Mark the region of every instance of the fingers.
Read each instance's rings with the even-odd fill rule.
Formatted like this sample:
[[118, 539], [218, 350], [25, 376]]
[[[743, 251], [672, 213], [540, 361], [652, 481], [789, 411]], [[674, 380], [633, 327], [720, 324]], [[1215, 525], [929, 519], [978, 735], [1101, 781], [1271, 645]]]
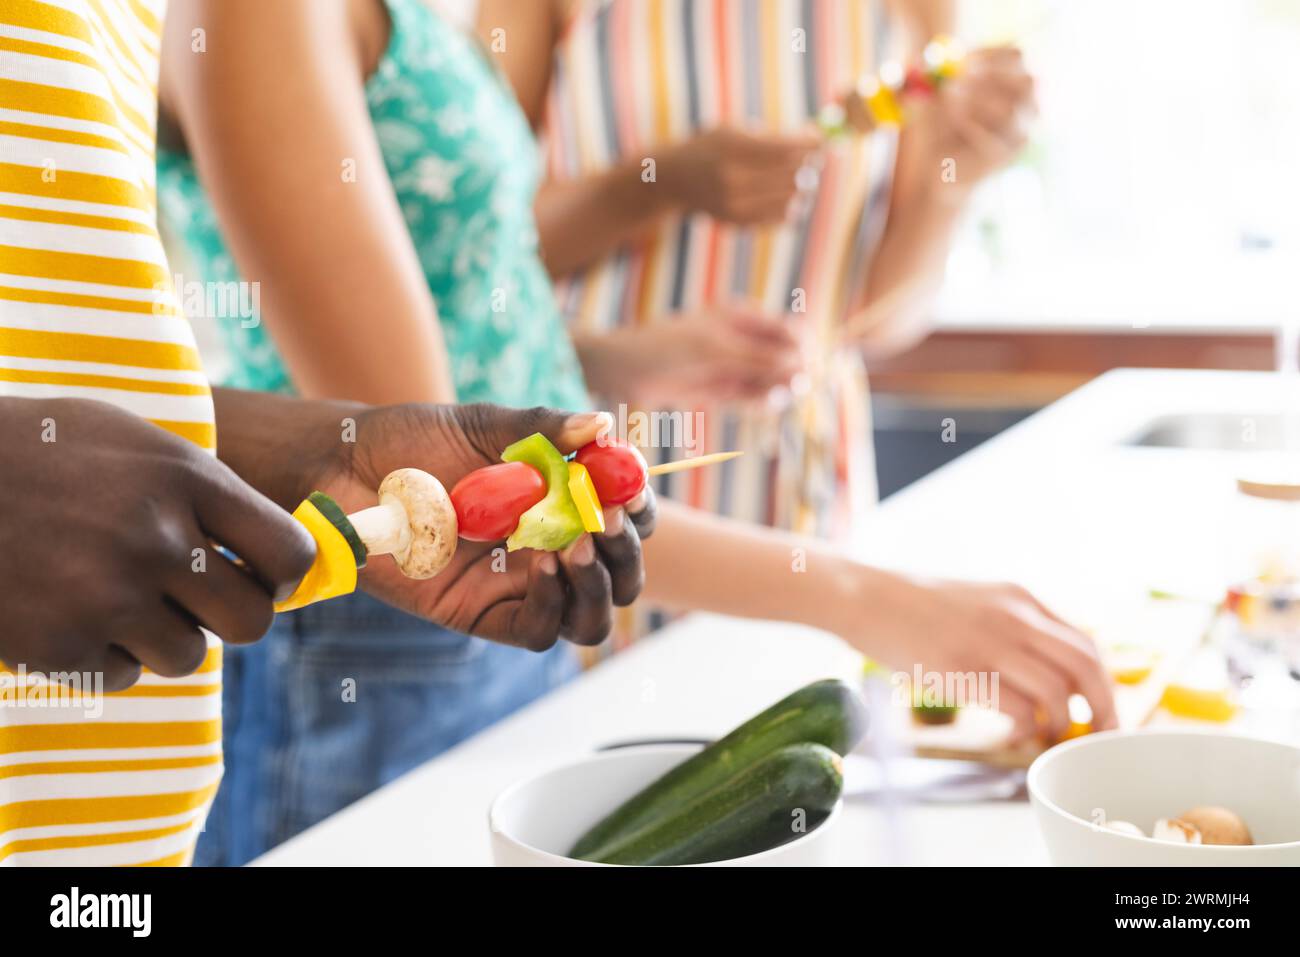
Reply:
[[1017, 73], [1024, 74], [1025, 70], [1023, 53], [1018, 47], [1011, 45], [998, 45], [986, 47], [971, 51], [966, 55], [961, 75], [966, 76], [997, 72], [1012, 74]]
[[820, 136], [810, 130], [791, 134], [770, 135], [740, 132], [735, 149], [730, 153], [734, 163], [725, 176], [727, 219], [740, 225], [763, 225], [781, 222], [789, 218], [793, 201], [799, 192], [799, 172], [822, 144]]
[[1021, 108], [1016, 101], [1001, 95], [990, 95], [978, 90], [967, 90], [958, 95], [961, 102], [960, 118], [974, 123], [988, 135], [986, 139], [971, 138], [976, 144], [1000, 151], [1018, 150], [1025, 140], [1026, 131], [1021, 121]]
[[791, 179], [789, 187], [759, 192], [744, 189], [740, 196], [729, 206], [728, 221], [739, 226], [763, 226], [782, 223], [791, 217], [791, 205], [795, 199], [796, 189]]
[[1014, 688], [999, 688], [998, 699], [999, 710], [1010, 717], [1014, 724], [1012, 733], [1008, 739], [1008, 744], [1014, 746], [1037, 739], [1039, 734], [1038, 710], [1031, 699]]
[[197, 472], [193, 499], [197, 520], [206, 536], [227, 547], [240, 557], [272, 597], [278, 600], [288, 596], [307, 573], [315, 560], [315, 543], [309, 532], [288, 513], [240, 479], [224, 465], [215, 461], [206, 464]]
[[718, 306], [718, 315], [725, 332], [732, 334], [732, 340], [754, 349], [798, 352], [801, 345], [799, 333], [802, 326], [801, 317], [793, 313], [778, 313], [765, 309], [761, 304], [742, 301]]
[[539, 652], [552, 648], [560, 636], [566, 604], [566, 591], [556, 554], [547, 552], [534, 552], [530, 560], [526, 588], [523, 597], [496, 602], [484, 610], [468, 631], [473, 634]]
[[606, 412], [593, 412], [565, 416], [553, 434], [542, 429], [534, 431], [543, 431], [563, 454], [572, 452], [594, 441], [603, 433], [607, 433], [614, 425], [612, 416]]
[[981, 153], [990, 157], [1004, 157], [1008, 150], [1008, 145], [1001, 135], [992, 131], [975, 116], [963, 109], [950, 112], [950, 121], [953, 128], [959, 136]]
[[1092, 643], [1086, 636], [1067, 625], [1053, 619], [1047, 630], [1046, 640], [1038, 640], [1028, 646], [1028, 650], [1061, 671], [1072, 690], [1082, 694], [1087, 701], [1092, 712], [1092, 725], [1094, 730], [1105, 730], [1118, 726], [1112, 683]]
[[138, 682], [142, 669], [140, 662], [121, 646], [109, 643], [100, 643], [89, 646], [73, 632], [60, 635], [48, 635], [32, 653], [5, 662], [10, 668], [25, 667], [29, 673], [41, 673], [52, 676], [62, 672], [73, 672], [85, 675], [102, 675], [104, 692], [122, 691]]
[[138, 617], [123, 620], [112, 629], [113, 644], [126, 651], [140, 664], [162, 677], [175, 678], [191, 674], [201, 666], [207, 656], [207, 640], [193, 619], [179, 610], [166, 599], [159, 599], [159, 603]]
[[233, 644], [249, 644], [261, 638], [271, 626], [274, 618], [274, 608], [269, 595], [261, 584], [214, 549], [209, 549], [204, 563], [197, 567], [191, 562], [167, 583], [167, 594], [201, 625], [226, 642]]
[[803, 367], [801, 354], [793, 350], [754, 343], [732, 342], [719, 347], [723, 350], [711, 372], [720, 382], [737, 384], [743, 389], [751, 392], [758, 391], [765, 393], [776, 386], [788, 385]]
[[1009, 654], [999, 662], [999, 670], [1005, 683], [1009, 684], [1012, 690], [1031, 702], [1044, 721], [1044, 731], [1048, 741], [1054, 743], [1064, 737], [1070, 726], [1068, 704], [1071, 688], [1064, 675], [1048, 664], [1025, 652]]
[[104, 690], [108, 692], [121, 691], [134, 685], [139, 679], [143, 669], [141, 663], [132, 655], [120, 647], [111, 645], [106, 647], [100, 662], [94, 670], [104, 674]]
[[630, 605], [638, 596], [643, 587], [645, 578], [642, 562], [640, 540], [635, 525], [628, 517], [622, 506], [604, 509], [606, 530], [595, 537], [595, 543], [610, 576], [613, 602], [618, 607]]
[[1027, 651], [1044, 659], [1063, 672], [1072, 690], [1083, 695], [1088, 702], [1092, 713], [1093, 730], [1105, 730], [1118, 726], [1112, 684], [1095, 644], [1089, 636], [1055, 613], [1030, 592], [1017, 586], [1011, 586], [1020, 600], [1028, 604], [1046, 620], [1041, 626], [1042, 630], [1027, 645]]
[[612, 628], [612, 584], [610, 572], [599, 558], [596, 546], [591, 535], [585, 534], [559, 554], [560, 565], [569, 587], [568, 600], [560, 633], [572, 642], [581, 645], [595, 645], [605, 641]]
[[778, 386], [787, 385], [803, 366], [803, 353], [797, 332], [799, 324], [795, 316], [777, 315], [738, 305], [724, 308], [717, 333], [718, 345], [726, 361], [716, 372], [718, 380], [734, 385], [738, 391], [750, 395], [763, 394]]
[[657, 518], [658, 507], [656, 494], [651, 486], [647, 485], [640, 495], [635, 498], [624, 507], [628, 517], [634, 524], [640, 541], [644, 541], [653, 534]]
[[[1009, 47], [997, 47], [975, 52], [969, 57], [965, 69], [949, 95], [957, 108], [954, 112], [953, 121], [959, 132], [976, 146], [988, 150], [1000, 142], [1004, 149], [1018, 149], [1024, 142], [1026, 121], [1034, 111], [1034, 80], [1025, 70], [1019, 50]], [[988, 136], [982, 136], [967, 125], [973, 120]]]
[[755, 163], [790, 165], [797, 169], [810, 155], [822, 147], [822, 138], [817, 132], [810, 130], [801, 130], [793, 133], [778, 134], [741, 132], [739, 141], [744, 157]]
[[475, 403], [455, 407], [457, 422], [475, 448], [488, 463], [499, 462], [501, 451], [515, 442], [535, 433], [542, 433], [561, 453], [568, 454], [595, 440], [602, 434], [613, 428], [614, 421], [610, 413], [601, 411], [574, 412], [541, 406], [524, 409], [509, 408], [489, 403]]

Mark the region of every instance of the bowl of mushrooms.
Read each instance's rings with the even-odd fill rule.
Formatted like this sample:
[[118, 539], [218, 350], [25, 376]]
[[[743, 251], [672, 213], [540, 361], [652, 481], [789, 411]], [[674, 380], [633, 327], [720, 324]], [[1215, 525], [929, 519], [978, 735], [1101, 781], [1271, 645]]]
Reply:
[[1077, 738], [1052, 748], [1038, 758], [1028, 772], [1027, 785], [1052, 864], [1062, 866], [1300, 866], [1300, 748], [1280, 742], [1213, 732], [1149, 730], [1137, 732], [1104, 732]]

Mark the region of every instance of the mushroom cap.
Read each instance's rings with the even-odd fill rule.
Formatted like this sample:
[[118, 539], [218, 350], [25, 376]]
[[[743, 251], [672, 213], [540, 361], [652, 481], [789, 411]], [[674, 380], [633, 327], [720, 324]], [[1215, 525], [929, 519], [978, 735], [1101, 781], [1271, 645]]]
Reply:
[[380, 504], [398, 503], [405, 512], [410, 534], [409, 545], [402, 552], [394, 552], [393, 556], [404, 576], [415, 579], [426, 579], [437, 575], [450, 561], [456, 550], [458, 539], [458, 525], [455, 511], [449, 496], [441, 482], [430, 474], [414, 468], [403, 468], [390, 473], [383, 481], [379, 489]]
[[1105, 823], [1104, 827], [1111, 831], [1136, 837], [1146, 837], [1145, 833], [1136, 825], [1130, 822], [1121, 820], [1112, 820]]
[[1208, 845], [1252, 845], [1253, 840], [1248, 828], [1242, 819], [1234, 812], [1226, 808], [1218, 806], [1198, 806], [1179, 815], [1180, 819], [1190, 824], [1200, 831], [1204, 843]]
[[1189, 822], [1175, 818], [1162, 818], [1155, 822], [1151, 836], [1156, 840], [1182, 844], [1199, 845], [1203, 843], [1203, 838], [1198, 828]]

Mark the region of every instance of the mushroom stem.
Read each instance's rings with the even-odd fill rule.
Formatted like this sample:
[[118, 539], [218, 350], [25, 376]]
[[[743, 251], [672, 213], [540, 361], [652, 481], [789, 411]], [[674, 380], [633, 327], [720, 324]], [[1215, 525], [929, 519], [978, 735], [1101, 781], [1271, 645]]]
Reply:
[[348, 518], [366, 548], [368, 555], [396, 554], [401, 555], [408, 551], [411, 541], [411, 530], [406, 511], [398, 500], [390, 498], [380, 504], [349, 515]]

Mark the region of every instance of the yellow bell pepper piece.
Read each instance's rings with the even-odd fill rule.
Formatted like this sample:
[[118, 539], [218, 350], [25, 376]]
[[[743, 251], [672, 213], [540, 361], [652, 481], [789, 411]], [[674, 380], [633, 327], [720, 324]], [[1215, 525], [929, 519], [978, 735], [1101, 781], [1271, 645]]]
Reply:
[[1082, 722], [1072, 720], [1063, 736], [1062, 735], [1061, 741], [1071, 740], [1075, 738], [1087, 735], [1093, 733], [1093, 725], [1089, 722]]
[[903, 114], [901, 104], [892, 88], [873, 79], [864, 92], [863, 100], [871, 117], [878, 126], [901, 126], [903, 122]]
[[1126, 668], [1112, 669], [1110, 673], [1112, 678], [1117, 684], [1134, 685], [1139, 684], [1149, 678], [1153, 670], [1152, 665], [1139, 665]]
[[589, 533], [603, 533], [606, 527], [602, 506], [589, 473], [585, 466], [576, 462], [570, 462], [568, 466], [569, 470], [568, 489], [582, 521], [584, 530]]
[[1160, 703], [1167, 711], [1178, 716], [1207, 721], [1226, 722], [1232, 719], [1237, 711], [1237, 706], [1230, 700], [1226, 691], [1200, 688], [1176, 684], [1169, 684], [1164, 691]]
[[290, 597], [275, 605], [275, 611], [289, 611], [324, 600], [352, 593], [357, 587], [357, 566], [351, 547], [341, 532], [309, 500], [304, 500], [293, 513], [293, 517], [306, 527], [316, 542], [317, 550], [313, 565]]
[[926, 46], [923, 52], [923, 56], [926, 66], [932, 77], [940, 81], [954, 78], [961, 73], [963, 65], [963, 53], [961, 45], [952, 37], [944, 35], [936, 35]]

